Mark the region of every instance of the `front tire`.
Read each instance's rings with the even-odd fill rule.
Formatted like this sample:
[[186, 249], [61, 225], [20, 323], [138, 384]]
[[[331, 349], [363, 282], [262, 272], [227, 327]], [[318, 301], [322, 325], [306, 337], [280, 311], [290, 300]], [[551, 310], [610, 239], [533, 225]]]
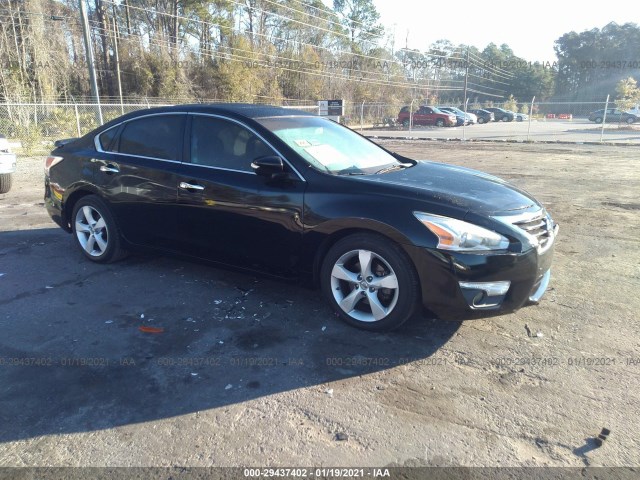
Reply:
[[478, 119], [478, 124], [484, 124], [485, 122], [484, 118], [480, 117]]
[[337, 242], [329, 251], [325, 257], [321, 268], [320, 279], [323, 293], [340, 318], [347, 323], [361, 329], [373, 331], [388, 331], [399, 327], [413, 315], [420, 299], [419, 281], [413, 265], [403, 250], [396, 244], [378, 235], [362, 233], [346, 237]]
[[596, 117], [594, 120], [595, 123], [598, 124], [602, 123], [603, 119], [602, 117]]
[[443, 127], [444, 125], [444, 121], [442, 119], [438, 119], [435, 124], [438, 127]]
[[633, 124], [635, 120], [634, 118], [630, 117], [628, 119], [627, 117], [626, 123], [629, 124]]
[[10, 174], [0, 174], [0, 194], [8, 193], [11, 188], [13, 182], [13, 178], [12, 174], [8, 173]]
[[121, 235], [112, 212], [106, 203], [99, 197], [95, 195], [88, 195], [78, 200], [73, 209], [71, 220], [72, 229], [76, 242], [85, 256], [92, 261], [99, 263], [108, 263], [116, 261], [123, 257], [125, 253], [121, 246]]
[[408, 128], [410, 125], [410, 120], [406, 119], [404, 121], [403, 119], [402, 125], [404, 128]]

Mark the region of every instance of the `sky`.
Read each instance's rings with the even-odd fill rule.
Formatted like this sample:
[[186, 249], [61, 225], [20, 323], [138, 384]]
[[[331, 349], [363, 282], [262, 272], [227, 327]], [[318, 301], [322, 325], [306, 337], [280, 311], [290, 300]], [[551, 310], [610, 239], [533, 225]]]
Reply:
[[[373, 0], [381, 16], [381, 21], [390, 35], [395, 31], [395, 49], [403, 48], [408, 34], [408, 47], [424, 51], [432, 43], [441, 39], [450, 40], [454, 45], [463, 44], [475, 46], [481, 50], [492, 42], [499, 46], [504, 43], [508, 44], [517, 56], [532, 62], [554, 62], [556, 58], [553, 48], [555, 40], [564, 34], [573, 31], [580, 32], [594, 28], [601, 28], [612, 21], [621, 24], [632, 22], [640, 25], [640, 1], [620, 0], [616, 2], [596, 2], [589, 4], [583, 1], [565, 0], [537, 0], [530, 2], [523, 2], [499, 0]], [[325, 0], [328, 5], [333, 3]]]

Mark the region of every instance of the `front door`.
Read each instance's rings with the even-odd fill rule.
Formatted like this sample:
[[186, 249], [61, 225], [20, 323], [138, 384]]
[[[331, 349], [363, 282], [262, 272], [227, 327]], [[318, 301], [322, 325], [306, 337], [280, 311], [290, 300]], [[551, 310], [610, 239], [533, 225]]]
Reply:
[[252, 268], [267, 268], [281, 274], [287, 274], [297, 262], [302, 235], [302, 211], [305, 182], [293, 175], [289, 181], [272, 182], [256, 174], [251, 166], [253, 160], [260, 157], [278, 154], [259, 135], [239, 122], [219, 116], [190, 114], [188, 158], [180, 167], [178, 178], [178, 224], [185, 250], [192, 255]]

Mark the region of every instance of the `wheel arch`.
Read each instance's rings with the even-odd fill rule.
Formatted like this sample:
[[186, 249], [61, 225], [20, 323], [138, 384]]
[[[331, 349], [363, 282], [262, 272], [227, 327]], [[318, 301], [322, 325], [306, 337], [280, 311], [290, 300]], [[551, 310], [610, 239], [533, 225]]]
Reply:
[[71, 229], [71, 224], [73, 211], [75, 206], [80, 199], [89, 195], [97, 195], [108, 204], [99, 194], [98, 190], [93, 186], [89, 184], [84, 184], [79, 186], [72, 191], [65, 200], [63, 206], [63, 216], [65, 224], [68, 226], [70, 233]]
[[380, 237], [397, 245], [407, 257], [415, 270], [416, 267], [411, 256], [404, 245], [411, 243], [410, 240], [399, 231], [388, 225], [376, 221], [366, 220], [359, 222], [354, 219], [350, 219], [347, 223], [352, 225], [339, 227], [326, 232], [324, 237], [317, 246], [313, 261], [312, 271], [313, 283], [316, 287], [320, 285], [320, 273], [323, 261], [328, 252], [336, 243], [342, 239], [355, 234], [369, 234]]

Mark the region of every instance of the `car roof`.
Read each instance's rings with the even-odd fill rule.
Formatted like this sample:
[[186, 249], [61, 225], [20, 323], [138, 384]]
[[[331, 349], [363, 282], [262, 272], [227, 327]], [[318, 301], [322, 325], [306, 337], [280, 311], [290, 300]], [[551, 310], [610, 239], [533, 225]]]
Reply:
[[106, 123], [97, 130], [103, 131], [123, 122], [132, 119], [143, 116], [156, 114], [177, 112], [198, 113], [218, 114], [251, 119], [284, 116], [317, 116], [316, 114], [301, 110], [267, 105], [240, 103], [206, 103], [202, 104], [182, 104], [178, 105], [154, 107], [135, 111], [116, 118]]

